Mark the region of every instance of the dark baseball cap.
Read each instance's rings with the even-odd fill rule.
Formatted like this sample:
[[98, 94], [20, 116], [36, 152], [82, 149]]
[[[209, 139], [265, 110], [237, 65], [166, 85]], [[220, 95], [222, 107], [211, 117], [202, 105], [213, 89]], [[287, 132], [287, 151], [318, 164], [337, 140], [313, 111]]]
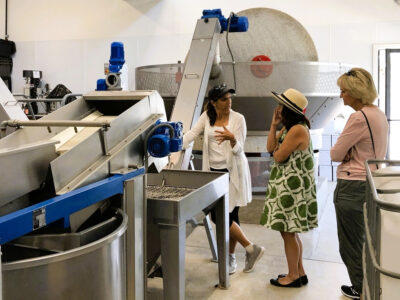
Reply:
[[214, 86], [208, 93], [208, 98], [215, 101], [221, 98], [227, 93], [229, 93], [234, 94], [236, 90], [227, 88], [226, 84], [222, 84], [220, 85]]

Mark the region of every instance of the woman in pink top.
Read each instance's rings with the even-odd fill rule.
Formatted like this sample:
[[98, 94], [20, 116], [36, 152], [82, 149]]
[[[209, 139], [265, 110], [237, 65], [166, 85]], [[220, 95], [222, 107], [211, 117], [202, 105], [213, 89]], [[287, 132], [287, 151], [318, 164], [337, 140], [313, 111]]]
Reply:
[[[367, 159], [383, 159], [386, 155], [388, 136], [388, 124], [385, 114], [376, 106], [372, 104], [376, 100], [377, 94], [371, 74], [366, 70], [359, 68], [354, 68], [340, 76], [337, 81], [344, 104], [352, 107], [355, 111], [349, 118], [342, 133], [330, 152], [332, 161], [341, 162], [337, 170], [337, 183], [334, 195], [334, 201], [336, 213], [339, 244], [339, 250], [343, 261], [347, 268], [352, 286], [342, 285], [341, 290], [344, 296], [354, 299], [360, 299], [363, 275], [362, 268], [362, 247], [365, 237], [362, 207], [365, 200], [366, 180], [366, 172], [364, 164]], [[374, 170], [375, 165], [370, 167]]]

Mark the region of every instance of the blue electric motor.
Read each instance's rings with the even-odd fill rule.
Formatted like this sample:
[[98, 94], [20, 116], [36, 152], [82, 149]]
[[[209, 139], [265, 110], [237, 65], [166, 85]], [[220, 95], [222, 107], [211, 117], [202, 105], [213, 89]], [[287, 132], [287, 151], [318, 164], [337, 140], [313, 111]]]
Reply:
[[115, 90], [121, 90], [121, 85], [120, 72], [125, 62], [124, 55], [124, 48], [123, 43], [119, 42], [113, 42], [111, 45], [111, 53], [108, 67], [108, 71], [105, 70], [106, 78], [104, 79], [98, 79], [96, 85], [96, 91]]
[[[150, 155], [154, 157], [163, 157], [167, 156], [172, 152], [176, 152], [182, 150], [183, 136], [183, 126], [182, 122], [162, 122], [159, 119], [155, 124], [155, 129], [153, 133], [148, 139], [147, 144], [147, 149]], [[173, 130], [173, 137], [171, 137], [171, 129], [168, 125], [172, 126]]]
[[109, 62], [109, 72], [112, 73], [118, 73], [121, 69], [125, 62], [124, 57], [124, 48], [123, 43], [119, 42], [113, 42], [111, 45], [111, 54]]
[[[240, 17], [234, 14], [233, 13], [230, 17], [230, 23], [229, 32], [246, 32], [248, 29], [249, 24], [248, 22], [248, 18], [244, 16], [240, 16]], [[213, 9], [211, 10], [203, 10], [203, 14], [202, 19], [211, 18], [218, 18], [221, 26], [221, 33], [228, 30], [229, 17], [227, 20], [222, 14], [221, 9]]]
[[103, 91], [107, 90], [107, 86], [106, 81], [105, 79], [98, 79], [97, 82], [96, 87], [96, 91]]

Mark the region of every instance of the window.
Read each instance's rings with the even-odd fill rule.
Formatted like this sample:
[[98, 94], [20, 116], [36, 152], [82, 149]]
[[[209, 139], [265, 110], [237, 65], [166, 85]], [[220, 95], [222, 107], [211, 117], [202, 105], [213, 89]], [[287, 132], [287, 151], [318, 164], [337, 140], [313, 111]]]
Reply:
[[374, 48], [374, 70], [373, 70], [375, 82], [377, 86], [379, 97], [378, 105], [385, 113], [388, 119], [389, 125], [389, 135], [388, 158], [392, 160], [396, 160], [400, 159], [400, 139], [398, 139], [394, 133], [400, 131], [400, 84], [399, 86], [400, 78], [400, 44], [395, 45], [375, 45]]

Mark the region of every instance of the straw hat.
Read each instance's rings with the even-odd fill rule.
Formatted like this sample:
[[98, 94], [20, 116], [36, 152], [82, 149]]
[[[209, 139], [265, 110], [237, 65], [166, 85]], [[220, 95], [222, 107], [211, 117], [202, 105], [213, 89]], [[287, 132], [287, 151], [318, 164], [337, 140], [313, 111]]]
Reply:
[[279, 102], [298, 114], [304, 115], [308, 104], [307, 98], [300, 92], [298, 90], [290, 88], [283, 93], [281, 94], [277, 94], [277, 93], [273, 91], [271, 92], [273, 95]]

